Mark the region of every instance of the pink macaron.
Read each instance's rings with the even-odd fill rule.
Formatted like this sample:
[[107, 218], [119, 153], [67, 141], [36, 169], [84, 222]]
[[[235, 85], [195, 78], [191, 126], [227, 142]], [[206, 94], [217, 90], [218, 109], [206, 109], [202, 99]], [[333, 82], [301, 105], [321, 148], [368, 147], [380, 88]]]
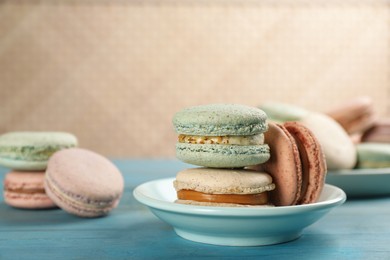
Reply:
[[45, 172], [25, 172], [13, 171], [6, 174], [4, 181], [4, 197], [5, 203], [13, 207], [27, 209], [43, 209], [56, 207], [55, 203], [48, 197], [45, 191], [44, 186], [44, 180]]
[[45, 188], [48, 195], [58, 206], [69, 213], [82, 217], [97, 217], [106, 215], [114, 208], [118, 205], [120, 199], [124, 189], [124, 181], [120, 172], [114, 164], [106, 158], [94, 152], [85, 149], [75, 148], [62, 150], [57, 152], [49, 159], [45, 177]]
[[272, 203], [277, 206], [285, 206], [315, 203], [319, 198], [324, 185], [327, 168], [325, 158], [320, 144], [312, 132], [302, 124], [297, 122], [287, 122], [282, 125], [269, 122], [269, 130], [265, 134], [265, 139], [271, 150], [271, 157], [269, 161], [250, 168], [269, 173], [272, 177], [276, 187], [270, 194]]

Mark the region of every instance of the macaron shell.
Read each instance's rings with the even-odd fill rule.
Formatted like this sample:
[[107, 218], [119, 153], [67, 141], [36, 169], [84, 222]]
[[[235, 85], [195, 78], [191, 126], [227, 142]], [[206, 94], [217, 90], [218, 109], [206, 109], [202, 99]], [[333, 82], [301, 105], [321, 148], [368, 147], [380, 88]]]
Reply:
[[200, 166], [216, 168], [239, 168], [264, 163], [270, 158], [270, 154], [268, 145], [257, 145], [249, 146], [229, 145], [207, 144], [198, 144], [176, 143], [176, 157], [184, 162]]
[[266, 173], [262, 173], [250, 170], [217, 169], [205, 168], [192, 168], [181, 171], [177, 174], [174, 186], [176, 190], [194, 190], [200, 192], [211, 194], [255, 194], [270, 190], [274, 186], [272, 183], [272, 177]]
[[344, 129], [335, 120], [324, 114], [312, 112], [305, 117], [300, 121], [303, 125], [310, 129], [316, 137], [316, 138], [320, 143], [326, 158], [327, 167], [329, 170], [350, 169], [354, 168], [356, 164], [357, 158], [356, 148], [351, 139]]
[[77, 215], [87, 217], [104, 215], [109, 211], [116, 206], [123, 192], [124, 186], [124, 180], [119, 170], [106, 158], [94, 152], [83, 149], [76, 148], [72, 148], [57, 152], [50, 158], [46, 172], [45, 183], [45, 187], [48, 194], [60, 207], [69, 212]]
[[4, 191], [4, 200], [7, 205], [17, 208], [28, 209], [46, 209], [53, 208], [57, 207], [55, 203], [49, 198], [47, 194], [23, 194], [12, 192]]
[[267, 115], [268, 119], [274, 122], [277, 122], [282, 123], [288, 121], [296, 121], [301, 119], [309, 113], [309, 111], [301, 107], [285, 103], [276, 102], [272, 101], [268, 101], [260, 105], [259, 108], [263, 110]]
[[20, 160], [16, 160], [5, 158], [1, 158], [0, 156], [0, 165], [14, 170], [27, 171], [41, 171], [46, 169], [48, 161], [47, 160], [43, 161], [32, 161]]
[[46, 169], [48, 158], [56, 151], [63, 149], [77, 146], [77, 138], [71, 134], [63, 132], [10, 132], [0, 136], [0, 164], [6, 167], [16, 170], [33, 170], [33, 171]]
[[69, 133], [63, 132], [10, 132], [4, 134], [0, 136], [0, 146], [24, 147], [27, 146], [38, 146], [38, 147], [55, 145], [64, 146], [77, 146], [77, 138], [73, 135]]
[[320, 144], [312, 132], [307, 128], [301, 124], [296, 122], [288, 122], [284, 124], [284, 126], [294, 138], [298, 146], [302, 165], [302, 185], [301, 196], [297, 204], [307, 204], [316, 202], [321, 194], [325, 182], [326, 166], [325, 158], [322, 152], [322, 149]]
[[108, 214], [112, 209], [116, 208], [119, 202], [120, 198], [113, 200], [109, 205], [104, 207], [96, 208], [89, 207], [88, 203], [79, 202], [75, 203], [66, 199], [53, 192], [53, 189], [49, 188], [49, 184], [47, 184], [47, 179], [45, 184], [46, 188], [46, 193], [60, 208], [69, 213], [80, 217], [84, 217], [91, 218], [104, 216]]
[[300, 196], [302, 177], [301, 161], [299, 156], [299, 152], [294, 139], [285, 128], [281, 125], [270, 122], [269, 125], [269, 129], [265, 134], [265, 142], [269, 145], [271, 153], [271, 158], [265, 163], [255, 166], [254, 169], [267, 172], [271, 175], [276, 186], [275, 190], [270, 193], [272, 202], [277, 206], [287, 206], [296, 204]]
[[174, 115], [173, 122], [174, 127], [177, 133], [182, 134], [208, 136], [244, 135], [252, 135], [264, 132], [267, 130], [266, 115], [263, 111], [257, 108], [235, 104], [214, 104], [210, 105], [205, 105], [186, 108], [178, 112]]
[[44, 180], [45, 172], [20, 172], [14, 171], [6, 174], [4, 181], [4, 197], [5, 203], [11, 206], [19, 208], [30, 209], [39, 209], [52, 208], [57, 206], [47, 195], [44, 190]]
[[358, 159], [357, 168], [386, 168], [390, 167], [390, 144], [378, 143], [362, 143], [357, 145]]

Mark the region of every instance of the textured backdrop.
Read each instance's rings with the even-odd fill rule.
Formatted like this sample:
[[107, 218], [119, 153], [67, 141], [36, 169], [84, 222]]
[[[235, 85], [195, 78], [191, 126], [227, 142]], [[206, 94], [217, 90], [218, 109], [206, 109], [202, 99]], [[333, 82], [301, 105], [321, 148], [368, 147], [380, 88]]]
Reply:
[[0, 1], [0, 133], [15, 130], [60, 130], [72, 132], [79, 137], [80, 145], [113, 157], [173, 157], [176, 137], [170, 124], [174, 113], [185, 106], [210, 103], [240, 103], [255, 106], [267, 100], [284, 101], [322, 111], [333, 105], [358, 95], [370, 95], [375, 101], [375, 108], [381, 116], [390, 116], [390, 2], [385, 0], [327, 1], [289, 0], [267, 1], [202, 0], [120, 1], [99, 0], [93, 1], [27, 1]]

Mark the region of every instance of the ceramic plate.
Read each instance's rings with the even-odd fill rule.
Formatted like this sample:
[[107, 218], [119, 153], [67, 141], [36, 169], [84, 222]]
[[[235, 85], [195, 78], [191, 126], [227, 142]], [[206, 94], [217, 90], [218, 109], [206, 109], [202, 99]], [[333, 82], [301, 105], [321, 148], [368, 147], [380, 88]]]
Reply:
[[189, 240], [210, 244], [234, 246], [247, 246], [270, 245], [290, 241], [299, 237], [303, 229], [317, 221], [333, 208], [341, 204], [345, 201], [346, 197], [345, 193], [340, 189], [331, 185], [325, 185], [324, 189], [321, 195], [319, 202], [305, 205], [277, 207], [253, 207], [249, 208], [219, 207], [213, 207], [186, 205], [174, 203], [176, 197], [176, 193], [173, 187], [173, 178], [156, 180], [142, 184], [135, 189], [133, 194], [136, 199], [143, 204], [149, 207], [152, 212], [163, 221], [171, 225], [179, 236]]
[[357, 169], [353, 170], [331, 171], [327, 173], [326, 182], [333, 185], [337, 186], [344, 190], [349, 197], [360, 197], [379, 196], [383, 196], [390, 195], [390, 168], [378, 168], [376, 169]]

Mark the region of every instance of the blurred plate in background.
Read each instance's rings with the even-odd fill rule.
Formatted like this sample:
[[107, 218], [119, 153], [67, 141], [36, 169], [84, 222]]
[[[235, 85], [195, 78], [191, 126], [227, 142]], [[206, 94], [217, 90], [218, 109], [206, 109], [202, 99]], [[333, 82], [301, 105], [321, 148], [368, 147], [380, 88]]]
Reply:
[[326, 183], [334, 185], [344, 190], [348, 197], [362, 197], [383, 196], [390, 195], [390, 168], [377, 168], [375, 169], [357, 169], [351, 170], [329, 171], [326, 178]]

